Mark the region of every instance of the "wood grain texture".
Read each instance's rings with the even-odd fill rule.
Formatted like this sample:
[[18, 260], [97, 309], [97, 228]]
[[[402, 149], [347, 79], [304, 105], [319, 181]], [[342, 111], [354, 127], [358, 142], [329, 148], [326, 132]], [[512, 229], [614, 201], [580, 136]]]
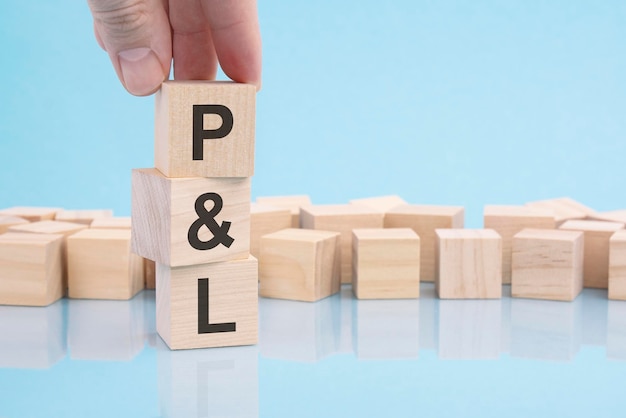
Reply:
[[420, 240], [416, 233], [410, 228], [392, 228], [388, 229], [353, 229], [353, 292], [358, 299], [393, 299], [418, 298], [420, 293]]
[[[218, 347], [256, 344], [258, 339], [258, 262], [250, 255], [247, 259], [179, 267], [171, 267], [156, 263], [157, 287], [156, 293], [157, 331], [171, 350], [182, 349]], [[209, 324], [236, 323], [235, 332], [199, 333], [198, 303], [199, 279], [209, 278], [208, 300]]]
[[[256, 87], [252, 85], [218, 81], [165, 81], [155, 97], [155, 165], [166, 177], [252, 177], [254, 170], [255, 106]], [[222, 138], [203, 140], [203, 160], [193, 160], [193, 105], [225, 105], [232, 113], [233, 125], [228, 135]], [[203, 130], [218, 130], [223, 122], [220, 116], [213, 115], [204, 117]]]
[[93, 220], [90, 225], [90, 228], [95, 229], [131, 229], [131, 217], [110, 217], [106, 218], [98, 218]]
[[0, 210], [0, 216], [15, 216], [23, 218], [30, 222], [45, 220], [54, 220], [55, 216], [58, 211], [62, 210], [61, 208], [43, 207], [33, 207], [18, 206], [9, 208]]
[[609, 254], [609, 269], [608, 292], [609, 299], [616, 300], [626, 300], [626, 230], [619, 230], [612, 235], [609, 242], [610, 251]]
[[535, 229], [524, 229], [514, 236], [512, 246], [512, 284], [511, 289], [513, 297], [551, 300], [572, 301], [579, 295], [583, 287], [584, 234], [578, 231]]
[[341, 252], [341, 283], [352, 283], [352, 230], [359, 228], [382, 228], [384, 215], [379, 211], [358, 205], [344, 204], [346, 205], [311, 205], [302, 207], [300, 215], [301, 228], [339, 232], [341, 235], [340, 240]]
[[0, 305], [46, 306], [58, 300], [63, 296], [62, 276], [62, 253], [63, 235], [57, 234], [18, 233], [8, 232], [0, 236]]
[[266, 297], [313, 302], [339, 292], [341, 283], [340, 278], [340, 233], [327, 231], [302, 229], [285, 229], [261, 237], [259, 267], [260, 295]]
[[0, 234], [7, 232], [9, 228], [15, 225], [27, 224], [29, 221], [23, 218], [15, 216], [4, 215], [0, 215]]
[[451, 206], [408, 205], [404, 205], [393, 208], [385, 214], [384, 225], [385, 228], [410, 228], [414, 230], [420, 238], [420, 277], [422, 282], [433, 282], [435, 278], [435, 248], [436, 244], [435, 229], [440, 228], [463, 228], [464, 224], [464, 207]]
[[[167, 178], [155, 169], [135, 169], [132, 173], [132, 250], [137, 254], [159, 263], [176, 267], [237, 259], [245, 259], [249, 256], [250, 236], [250, 178]], [[228, 233], [234, 240], [230, 247], [220, 244], [215, 248], [207, 250], [197, 250], [188, 242], [188, 233], [191, 226], [199, 217], [195, 210], [195, 203], [198, 197], [208, 192], [217, 193], [222, 197], [223, 207], [214, 219], [220, 225], [226, 221], [231, 223]], [[214, 236], [206, 226], [201, 226], [198, 236], [201, 241], [209, 241]], [[209, 201], [204, 206], [208, 212], [213, 208], [213, 202]]]
[[258, 259], [260, 254], [260, 240], [262, 236], [285, 229], [291, 228], [292, 224], [292, 215], [290, 210], [286, 208], [281, 208], [264, 204], [256, 203], [252, 202], [250, 210], [250, 253]]
[[311, 198], [307, 195], [292, 195], [290, 196], [275, 196], [257, 197], [256, 202], [260, 204], [265, 204], [277, 207], [290, 209], [292, 216], [291, 228], [300, 228], [300, 211], [301, 207], [311, 205]]
[[502, 292], [502, 239], [494, 230], [486, 229], [436, 229], [435, 234], [437, 239], [435, 286], [439, 299], [500, 299]]
[[60, 221], [84, 224], [89, 226], [96, 219], [107, 218], [111, 218], [113, 215], [113, 211], [110, 209], [95, 209], [91, 210], [64, 210], [58, 211], [55, 215], [55, 220]]
[[583, 267], [584, 287], [608, 289], [609, 251], [609, 241], [613, 233], [624, 228], [624, 223], [587, 220], [572, 220], [564, 222], [559, 229], [566, 230], [582, 231], [584, 234], [584, 258]]
[[115, 229], [85, 229], [67, 238], [69, 293], [69, 298], [96, 299], [109, 299], [126, 300], [131, 298], [144, 288], [144, 268], [143, 259], [130, 251], [131, 230]]
[[399, 196], [395, 195], [385, 195], [387, 196], [372, 197], [368, 198], [354, 199], [349, 201], [350, 204], [354, 204], [363, 205], [372, 209], [374, 209], [384, 213], [398, 206], [405, 205], [408, 203]]
[[529, 207], [553, 212], [557, 226], [568, 220], [585, 219], [594, 216], [596, 212], [594, 209], [588, 207], [583, 204], [568, 197], [557, 198], [530, 202], [525, 205]]
[[512, 241], [514, 235], [526, 228], [554, 229], [556, 226], [554, 215], [549, 211], [522, 206], [506, 206], [488, 205], [484, 207], [483, 215], [484, 217], [484, 228], [495, 230], [502, 238], [502, 280], [503, 284], [511, 284], [511, 277]]

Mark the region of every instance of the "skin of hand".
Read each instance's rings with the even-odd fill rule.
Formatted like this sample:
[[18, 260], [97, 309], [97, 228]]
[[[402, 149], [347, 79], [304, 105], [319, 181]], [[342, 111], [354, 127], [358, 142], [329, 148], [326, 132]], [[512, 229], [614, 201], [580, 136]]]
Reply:
[[169, 75], [172, 59], [174, 63], [174, 78], [180, 80], [215, 80], [218, 62], [226, 75], [236, 82], [254, 84], [260, 90], [261, 82], [261, 43], [256, 0], [87, 0], [94, 19], [94, 31], [99, 45], [106, 51], [121, 82], [131, 94], [139, 96], [149, 95], [155, 92]]

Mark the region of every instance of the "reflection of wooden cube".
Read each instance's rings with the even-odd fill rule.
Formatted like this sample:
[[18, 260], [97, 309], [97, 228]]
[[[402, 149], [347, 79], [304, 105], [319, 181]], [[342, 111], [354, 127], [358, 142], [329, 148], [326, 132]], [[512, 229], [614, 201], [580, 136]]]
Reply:
[[7, 231], [10, 227], [18, 225], [25, 224], [29, 223], [26, 219], [14, 216], [4, 215], [0, 215], [0, 234], [1, 234]]
[[547, 210], [554, 215], [557, 226], [568, 220], [585, 219], [589, 217], [593, 217], [596, 213], [594, 210], [568, 197], [559, 198], [536, 201], [526, 203], [526, 206], [535, 209]]
[[366, 198], [356, 199], [350, 200], [349, 204], [356, 204], [365, 206], [379, 211], [384, 213], [398, 206], [405, 205], [408, 203], [400, 197], [396, 195], [389, 195], [387, 196], [383, 196]]
[[57, 234], [16, 233], [8, 232], [0, 236], [0, 304], [13, 305], [44, 306], [51, 304], [63, 296], [62, 275], [62, 257], [63, 235]]
[[559, 228], [565, 230], [582, 231], [584, 234], [584, 256], [583, 267], [584, 287], [608, 289], [609, 251], [609, 241], [613, 233], [624, 228], [624, 223], [584, 220], [573, 220], [563, 223]]
[[626, 230], [621, 230], [614, 233], [610, 239], [609, 273], [608, 294], [609, 299], [620, 300], [626, 300]]
[[98, 209], [96, 210], [62, 210], [56, 213], [55, 220], [60, 221], [76, 223], [90, 225], [95, 219], [110, 218], [113, 216], [113, 211], [109, 209]]
[[307, 301], [316, 301], [338, 292], [340, 288], [339, 269], [340, 255], [339, 240], [339, 233], [315, 230], [286, 229], [261, 237], [261, 252], [259, 263], [260, 295], [266, 297]]
[[576, 298], [582, 289], [583, 283], [582, 277], [584, 240], [582, 232], [573, 231], [533, 229], [525, 229], [513, 237], [512, 263], [512, 296], [516, 297], [570, 301]]
[[501, 259], [502, 247], [502, 239], [494, 230], [486, 229], [437, 229], [435, 233], [437, 238], [436, 271], [436, 279], [435, 283], [438, 296], [443, 299], [497, 299], [501, 297], [502, 289]]
[[34, 222], [44, 220], [54, 220], [56, 213], [62, 209], [58, 208], [40, 207], [11, 207], [11, 208], [0, 210], [0, 216], [14, 216], [23, 218], [30, 222]]
[[284, 229], [290, 228], [292, 223], [292, 217], [290, 209], [276, 207], [252, 202], [250, 210], [250, 252], [254, 257], [258, 258], [260, 254], [260, 240], [262, 236], [271, 233]]
[[388, 229], [354, 229], [353, 234], [353, 290], [358, 299], [384, 299], [415, 298], [419, 297], [420, 283], [419, 277], [420, 271], [420, 240], [416, 233], [410, 228], [392, 228]]
[[300, 208], [311, 204], [310, 196], [306, 195], [294, 195], [292, 196], [280, 196], [258, 197], [256, 202], [260, 204], [289, 209], [292, 216], [291, 228], [300, 228]]
[[385, 214], [384, 224], [385, 228], [412, 228], [420, 238], [420, 277], [421, 281], [432, 282], [435, 276], [435, 248], [436, 244], [435, 229], [440, 228], [463, 228], [464, 222], [464, 211], [463, 207], [441, 206], [413, 205], [404, 205], [393, 208]]
[[121, 229], [85, 229], [69, 237], [67, 242], [69, 289], [69, 297], [74, 298], [103, 299], [130, 299], [144, 287], [143, 259], [130, 252], [130, 231]]

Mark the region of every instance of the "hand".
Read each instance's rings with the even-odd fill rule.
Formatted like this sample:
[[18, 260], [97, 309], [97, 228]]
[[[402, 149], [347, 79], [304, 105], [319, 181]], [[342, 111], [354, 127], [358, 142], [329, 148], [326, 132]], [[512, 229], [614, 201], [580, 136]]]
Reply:
[[99, 44], [108, 54], [121, 82], [131, 94], [141, 96], [153, 94], [169, 76], [172, 57], [174, 61], [174, 78], [179, 80], [192, 79], [213, 80], [216, 75], [218, 61], [227, 76], [238, 82], [253, 84], [259, 89], [261, 84], [261, 41], [255, 0], [87, 0], [93, 15], [95, 35]]

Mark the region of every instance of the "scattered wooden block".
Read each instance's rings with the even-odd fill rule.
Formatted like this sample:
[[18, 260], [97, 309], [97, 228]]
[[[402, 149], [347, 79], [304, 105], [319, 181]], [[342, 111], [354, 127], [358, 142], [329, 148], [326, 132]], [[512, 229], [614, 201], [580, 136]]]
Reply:
[[420, 275], [421, 281], [429, 282], [433, 282], [435, 278], [435, 248], [436, 244], [435, 229], [440, 228], [463, 228], [464, 222], [464, 211], [463, 207], [445, 206], [409, 205], [403, 205], [390, 210], [385, 214], [384, 225], [385, 228], [411, 228], [417, 233], [420, 238]]
[[245, 259], [249, 256], [250, 234], [250, 178], [167, 178], [155, 169], [134, 169], [132, 174], [132, 250], [138, 255], [163, 264], [175, 267], [236, 259]]
[[626, 225], [626, 210], [613, 210], [615, 211], [597, 212], [588, 218], [594, 220], [614, 222], [625, 223]]
[[302, 207], [300, 216], [301, 228], [338, 232], [342, 235], [340, 237], [341, 277], [341, 283], [352, 283], [352, 230], [359, 228], [383, 228], [383, 214], [375, 210], [363, 206], [346, 204], [347, 205], [311, 205]]
[[525, 229], [514, 236], [512, 243], [512, 285], [511, 289], [513, 297], [524, 298], [572, 301], [579, 295], [583, 287], [583, 263], [585, 242], [583, 233], [578, 231], [538, 229]]
[[260, 296], [313, 302], [339, 292], [340, 288], [340, 234], [336, 232], [300, 229], [285, 229], [274, 233], [265, 235], [261, 239], [259, 266]]
[[353, 229], [353, 281], [353, 291], [358, 299], [388, 299], [419, 298], [420, 288], [420, 240], [416, 233], [410, 228], [392, 228], [388, 229]]
[[155, 96], [155, 166], [167, 177], [252, 177], [254, 170], [255, 107], [256, 86], [230, 82], [200, 81], [165, 81]]
[[9, 305], [46, 306], [58, 300], [63, 296], [62, 278], [62, 252], [63, 236], [59, 234], [29, 234], [8, 232], [0, 236], [0, 304]]
[[4, 215], [0, 215], [0, 234], [5, 232], [11, 227], [15, 225], [26, 224], [30, 222], [23, 218], [15, 216]]
[[626, 230], [619, 230], [612, 235], [609, 242], [609, 267], [608, 290], [608, 298], [615, 300], [626, 300]]
[[157, 328], [158, 333], [171, 349], [180, 349], [201, 348], [256, 344], [258, 337], [258, 262], [251, 255], [248, 259], [189, 266], [171, 267], [156, 263], [157, 288], [156, 292]]
[[436, 267], [436, 276], [435, 285], [438, 296], [442, 299], [501, 299], [502, 287], [502, 239], [494, 230], [486, 229], [438, 229], [435, 231], [437, 240]]
[[131, 229], [131, 217], [110, 217], [106, 218], [98, 218], [93, 220], [90, 225], [90, 228], [95, 229]]
[[584, 256], [583, 267], [584, 287], [599, 288], [608, 289], [609, 253], [609, 241], [613, 233], [624, 228], [624, 223], [584, 220], [565, 221], [559, 228], [563, 230], [571, 230], [584, 232]]
[[368, 207], [379, 211], [384, 213], [398, 206], [405, 205], [408, 203], [399, 196], [395, 195], [389, 195], [387, 196], [373, 197], [369, 198], [355, 199], [349, 201], [350, 204], [354, 204], [363, 205]]
[[594, 216], [596, 214], [595, 210], [586, 206], [579, 202], [567, 197], [558, 198], [531, 202], [526, 203], [526, 206], [533, 208], [551, 211], [554, 215], [557, 226], [568, 220], [586, 219], [586, 218]]
[[57, 212], [55, 216], [55, 220], [60, 221], [84, 224], [89, 226], [94, 220], [104, 218], [111, 218], [113, 215], [113, 211], [109, 209], [101, 209], [97, 210], [62, 210]]
[[117, 299], [126, 300], [131, 298], [144, 288], [144, 281], [143, 260], [138, 256], [130, 252], [130, 246], [131, 234], [129, 230], [117, 229], [85, 229], [67, 238], [69, 297], [74, 298], [101, 299]]
[[511, 284], [511, 270], [512, 242], [513, 236], [522, 230], [527, 228], [548, 229], [554, 229], [556, 226], [554, 215], [549, 211], [521, 206], [504, 206], [488, 205], [484, 207], [484, 228], [495, 230], [502, 238], [503, 249], [502, 258], [502, 280], [503, 284]]
[[0, 215], [9, 216], [16, 216], [25, 219], [30, 222], [34, 222], [44, 220], [54, 220], [55, 216], [58, 211], [62, 210], [61, 208], [39, 207], [24, 207], [21, 206], [0, 210]]
[[146, 289], [156, 289], [156, 266], [154, 261], [144, 258], [144, 280]]
[[291, 228], [292, 222], [292, 217], [290, 209], [276, 207], [268, 205], [256, 203], [251, 203], [250, 212], [250, 252], [254, 257], [258, 258], [260, 254], [260, 240], [262, 236], [267, 234], [285, 229]]
[[310, 197], [306, 195], [294, 195], [292, 196], [282, 196], [260, 197], [257, 198], [257, 203], [270, 205], [275, 207], [286, 208], [291, 211], [292, 219], [291, 228], [300, 228], [300, 211], [301, 207], [310, 205], [311, 203]]

